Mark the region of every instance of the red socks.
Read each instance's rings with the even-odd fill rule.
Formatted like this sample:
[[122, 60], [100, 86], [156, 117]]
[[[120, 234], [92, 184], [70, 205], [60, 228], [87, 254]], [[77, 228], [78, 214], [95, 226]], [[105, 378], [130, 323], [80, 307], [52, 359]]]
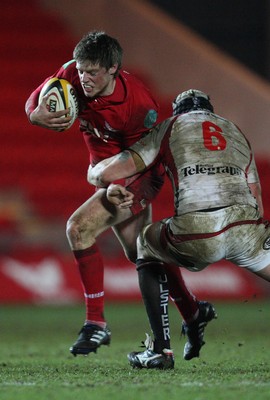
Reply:
[[[104, 327], [106, 323], [104, 316], [104, 267], [102, 258], [96, 244], [86, 249], [73, 251], [76, 262], [77, 263], [84, 291], [86, 308], [86, 321], [92, 322]], [[192, 294], [186, 286], [182, 276], [181, 269], [175, 266], [176, 265], [165, 264], [166, 272], [168, 280], [169, 290], [170, 296], [175, 303], [184, 320], [188, 323], [194, 320], [198, 312], [198, 305], [196, 297]]]
[[84, 291], [86, 310], [86, 321], [96, 323], [104, 327], [106, 324], [104, 317], [104, 267], [101, 255], [96, 244], [86, 249], [73, 251], [74, 256], [78, 267]]
[[196, 297], [190, 292], [185, 283], [182, 276], [181, 268], [174, 266], [176, 265], [164, 264], [167, 276], [169, 288], [169, 293], [171, 298], [175, 303], [182, 316], [186, 323], [190, 323], [197, 317], [198, 311], [198, 305]]

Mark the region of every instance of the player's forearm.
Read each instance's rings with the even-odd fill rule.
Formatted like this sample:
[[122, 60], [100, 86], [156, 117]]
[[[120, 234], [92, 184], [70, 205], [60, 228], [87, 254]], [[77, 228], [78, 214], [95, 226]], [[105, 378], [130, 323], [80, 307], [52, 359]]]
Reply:
[[28, 118], [31, 123], [35, 124], [35, 121], [32, 121], [31, 115], [38, 105], [38, 101], [41, 89], [43, 84], [42, 84], [36, 88], [30, 95], [26, 102], [25, 107], [25, 111]]
[[95, 167], [89, 166], [87, 174], [87, 179], [89, 183], [95, 186], [101, 187], [105, 187], [109, 185], [107, 184], [109, 183], [103, 182], [103, 173], [104, 175], [106, 169], [110, 164], [112, 160], [115, 157], [111, 157], [106, 159], [105, 159], [97, 164]]
[[27, 101], [26, 102], [25, 107], [25, 111], [28, 118], [29, 122], [33, 123], [31, 117], [32, 112], [34, 111], [37, 105], [37, 97], [38, 97], [36, 93], [34, 91], [29, 97]]
[[129, 177], [144, 169], [144, 165], [142, 161], [138, 162], [138, 156], [134, 153], [129, 151], [125, 151], [117, 155], [102, 161], [92, 168], [90, 167], [88, 171], [88, 182], [96, 186], [100, 186], [105, 187], [111, 183], [119, 180], [125, 178]]

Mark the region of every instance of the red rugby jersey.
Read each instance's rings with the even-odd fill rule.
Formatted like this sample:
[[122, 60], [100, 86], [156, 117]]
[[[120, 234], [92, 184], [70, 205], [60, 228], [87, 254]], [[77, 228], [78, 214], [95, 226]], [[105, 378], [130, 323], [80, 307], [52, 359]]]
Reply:
[[[79, 118], [80, 122], [80, 129], [83, 134], [90, 156], [90, 163], [94, 165], [103, 159], [116, 154], [136, 142], [155, 125], [160, 122], [158, 115], [159, 107], [149, 90], [143, 83], [132, 75], [122, 69], [117, 77], [114, 93], [108, 96], [102, 96], [92, 99], [86, 97], [83, 92], [77, 71], [75, 60], [71, 60], [65, 64], [51, 76], [44, 81], [54, 77], [64, 78], [69, 81], [73, 86], [78, 94], [80, 106]], [[32, 101], [29, 109], [30, 113], [34, 110], [38, 103], [39, 94], [44, 82], [30, 95]]]

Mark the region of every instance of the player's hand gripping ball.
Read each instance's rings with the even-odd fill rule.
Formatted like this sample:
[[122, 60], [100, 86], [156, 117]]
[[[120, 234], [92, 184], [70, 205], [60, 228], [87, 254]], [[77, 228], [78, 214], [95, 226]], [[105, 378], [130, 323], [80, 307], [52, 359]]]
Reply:
[[41, 102], [43, 97], [49, 95], [46, 102], [47, 108], [50, 112], [61, 111], [69, 108], [69, 113], [66, 115], [71, 117], [71, 119], [68, 129], [72, 126], [78, 115], [79, 110], [79, 106], [77, 96], [74, 88], [68, 81], [64, 79], [60, 79], [55, 77], [48, 80], [44, 85], [40, 93], [39, 98], [39, 103]]

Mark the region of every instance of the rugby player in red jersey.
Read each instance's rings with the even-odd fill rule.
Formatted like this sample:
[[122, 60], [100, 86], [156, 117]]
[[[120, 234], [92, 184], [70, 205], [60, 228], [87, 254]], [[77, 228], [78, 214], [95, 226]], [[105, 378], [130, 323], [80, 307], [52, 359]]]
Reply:
[[[149, 91], [139, 80], [121, 68], [122, 60], [122, 49], [118, 41], [103, 32], [93, 31], [83, 37], [74, 49], [74, 59], [68, 62], [45, 81], [52, 77], [64, 78], [72, 84], [78, 94], [80, 110], [79, 114], [80, 128], [89, 152], [90, 169], [103, 159], [115, 155], [137, 141], [159, 122], [159, 107]], [[136, 239], [143, 226], [151, 222], [151, 203], [163, 185], [164, 170], [161, 164], [149, 171], [135, 176], [125, 181], [125, 186], [135, 195], [132, 207], [122, 210], [112, 205], [106, 198], [106, 189], [98, 188], [92, 197], [79, 207], [67, 221], [67, 238], [79, 270], [86, 303], [86, 318], [77, 340], [70, 348], [71, 354], [87, 354], [94, 351], [101, 345], [110, 344], [111, 334], [104, 316], [104, 268], [101, 254], [96, 243], [96, 238], [103, 232], [111, 227], [119, 240], [128, 259], [135, 264], [137, 258]], [[180, 270], [169, 264], [166, 267], [166, 279], [168, 279], [170, 294], [186, 323], [191, 323], [200, 315], [206, 323], [216, 315], [211, 303], [198, 301], [185, 285]], [[38, 104], [39, 95], [44, 82], [31, 95], [26, 103], [26, 113], [30, 122], [41, 127], [57, 131], [61, 131], [69, 126], [70, 118], [64, 116], [68, 111], [49, 112], [46, 107], [46, 97]], [[201, 333], [198, 326], [194, 331], [188, 359], [197, 356], [201, 346]], [[151, 273], [147, 279], [151, 283]]]

